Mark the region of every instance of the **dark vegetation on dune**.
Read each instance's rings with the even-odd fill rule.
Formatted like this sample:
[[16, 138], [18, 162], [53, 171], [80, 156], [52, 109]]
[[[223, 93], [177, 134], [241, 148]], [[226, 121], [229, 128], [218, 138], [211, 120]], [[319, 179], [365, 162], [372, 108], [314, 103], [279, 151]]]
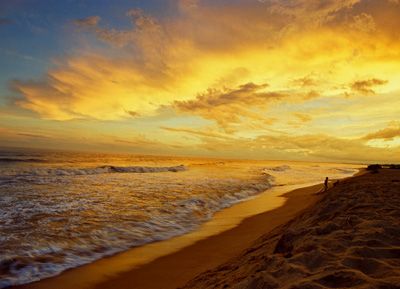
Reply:
[[383, 164], [385, 165], [377, 164], [370, 164], [372, 165], [368, 165], [367, 170], [370, 171], [377, 173], [380, 169], [400, 169], [400, 164]]
[[369, 166], [370, 171], [379, 170], [379, 173], [369, 173], [342, 181], [322, 194], [319, 201], [290, 222], [273, 230], [259, 239], [249, 248], [236, 257], [214, 269], [205, 272], [188, 283], [184, 288], [196, 289], [217, 288], [250, 289], [316, 289], [339, 288], [376, 289], [400, 289], [400, 173], [398, 165]]

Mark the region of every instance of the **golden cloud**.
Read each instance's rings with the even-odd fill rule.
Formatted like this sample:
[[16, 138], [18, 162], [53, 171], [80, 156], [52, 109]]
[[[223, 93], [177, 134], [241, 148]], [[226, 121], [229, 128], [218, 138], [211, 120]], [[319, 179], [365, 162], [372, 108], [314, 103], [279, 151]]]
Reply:
[[[119, 119], [129, 116], [125, 111], [134, 111], [142, 115], [151, 114], [161, 105], [166, 105], [175, 101], [190, 101], [209, 88], [223, 89], [225, 85], [231, 87], [246, 83], [269, 83], [274, 91], [288, 91], [287, 83], [296, 78], [302, 86], [315, 86], [325, 91], [361, 73], [365, 74], [380, 67], [386, 78], [393, 78], [393, 65], [384, 59], [389, 54], [395, 54], [399, 45], [390, 45], [393, 41], [391, 27], [398, 20], [383, 21], [381, 14], [393, 11], [393, 2], [350, 0], [320, 2], [316, 0], [288, 1], [242, 2], [223, 5], [185, 0], [178, 3], [179, 14], [173, 18], [157, 19], [138, 9], [129, 10], [126, 14], [131, 20], [133, 28], [125, 30], [100, 27], [100, 17], [96, 16], [75, 20], [76, 24], [92, 32], [101, 40], [111, 45], [109, 53], [98, 53], [94, 45], [93, 51], [75, 55], [58, 62], [41, 81], [15, 81], [14, 88], [25, 98], [17, 104], [38, 113], [45, 118], [64, 120], [76, 118]], [[330, 78], [329, 87], [320, 87], [311, 79], [301, 78], [301, 74], [317, 73], [320, 78]], [[352, 88], [372, 92], [371, 87], [377, 83], [355, 83]], [[244, 79], [233, 79], [230, 75], [237, 70], [246, 71]], [[350, 24], [361, 29], [345, 29]], [[370, 34], [373, 25], [376, 34]], [[299, 87], [298, 93], [306, 93]], [[370, 45], [373, 38], [375, 47]]]
[[386, 84], [389, 82], [386, 80], [384, 80], [373, 78], [372, 79], [362, 80], [357, 81], [353, 82], [350, 86], [352, 90], [354, 92], [366, 95], [371, 94], [375, 94], [375, 91], [372, 89], [377, 86], [381, 86]]
[[294, 116], [299, 120], [304, 123], [306, 122], [310, 122], [312, 120], [312, 116], [307, 114], [301, 113], [294, 113]]
[[363, 139], [368, 140], [374, 140], [379, 139], [388, 140], [392, 140], [397, 137], [400, 137], [400, 122], [393, 122], [389, 124], [389, 126], [381, 130], [367, 134]]

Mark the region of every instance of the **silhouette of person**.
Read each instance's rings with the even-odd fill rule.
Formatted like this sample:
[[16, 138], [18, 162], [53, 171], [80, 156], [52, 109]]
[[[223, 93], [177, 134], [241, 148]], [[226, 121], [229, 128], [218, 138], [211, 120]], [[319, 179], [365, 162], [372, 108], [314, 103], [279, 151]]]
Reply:
[[327, 191], [328, 189], [329, 178], [327, 177], [326, 176], [324, 183], [324, 191]]

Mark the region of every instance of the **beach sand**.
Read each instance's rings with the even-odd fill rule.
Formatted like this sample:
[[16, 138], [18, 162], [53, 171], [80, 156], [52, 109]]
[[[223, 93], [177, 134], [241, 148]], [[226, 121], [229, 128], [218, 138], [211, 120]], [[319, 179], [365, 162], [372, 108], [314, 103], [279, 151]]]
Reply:
[[257, 197], [217, 213], [212, 220], [195, 232], [165, 241], [158, 242], [130, 250], [124, 253], [67, 271], [58, 276], [14, 288], [25, 289], [77, 289], [136, 288], [140, 289], [155, 288], [167, 289], [182, 286], [197, 275], [231, 259], [250, 246], [256, 240], [263, 235], [294, 218], [307, 208], [319, 200], [321, 196], [314, 194], [323, 188], [321, 184], [293, 190], [288, 193], [288, 189], [301, 186], [276, 187]]
[[221, 288], [247, 289], [266, 288], [309, 289], [332, 288], [364, 288], [391, 289], [400, 288], [400, 170], [383, 170], [375, 174], [370, 173], [342, 181], [334, 187], [321, 195], [321, 200], [301, 214], [286, 224], [277, 228], [263, 236], [236, 257], [221, 265], [196, 277], [183, 287], [188, 289]]

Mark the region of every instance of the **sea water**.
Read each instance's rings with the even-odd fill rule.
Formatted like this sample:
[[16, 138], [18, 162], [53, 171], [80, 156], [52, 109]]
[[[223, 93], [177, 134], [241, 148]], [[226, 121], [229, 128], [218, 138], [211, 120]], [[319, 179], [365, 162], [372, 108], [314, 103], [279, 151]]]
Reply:
[[324, 177], [341, 178], [354, 174], [359, 166], [346, 164], [310, 163], [279, 161], [253, 161], [173, 157], [54, 152], [18, 150], [1, 150], [0, 155], [0, 288], [27, 283], [56, 275], [67, 269], [82, 265], [103, 257], [151, 242], [167, 239], [194, 230], [212, 217], [215, 212], [255, 196], [277, 185], [291, 185], [323, 181]]

